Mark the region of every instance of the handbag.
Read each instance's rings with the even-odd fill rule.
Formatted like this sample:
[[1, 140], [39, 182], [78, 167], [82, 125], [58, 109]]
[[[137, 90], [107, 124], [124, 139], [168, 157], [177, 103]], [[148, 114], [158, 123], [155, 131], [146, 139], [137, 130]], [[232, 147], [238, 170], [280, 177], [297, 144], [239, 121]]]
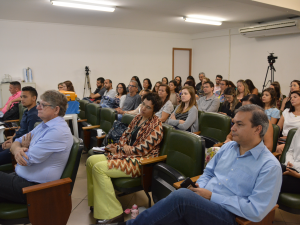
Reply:
[[128, 128], [127, 125], [121, 122], [116, 120], [114, 122], [112, 127], [107, 134], [102, 143], [102, 146], [105, 146], [109, 144], [113, 144], [118, 143], [122, 135], [127, 129]]
[[14, 120], [19, 119], [19, 103], [15, 103], [4, 115], [2, 118], [2, 121], [10, 120]]

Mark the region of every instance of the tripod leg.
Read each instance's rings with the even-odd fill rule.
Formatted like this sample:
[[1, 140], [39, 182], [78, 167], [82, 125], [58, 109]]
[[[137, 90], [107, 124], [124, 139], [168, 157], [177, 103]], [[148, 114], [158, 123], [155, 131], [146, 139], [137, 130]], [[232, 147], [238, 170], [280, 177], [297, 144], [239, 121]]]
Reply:
[[89, 90], [91, 95], [91, 91], [90, 78], [88, 74], [87, 81], [88, 79], [87, 85], [88, 83], [88, 88]]
[[86, 86], [86, 80], [87, 78], [85, 76], [84, 89], [83, 94], [83, 98], [84, 98]]
[[[268, 73], [270, 66], [268, 66], [265, 78], [262, 91], [263, 91], [266, 85], [265, 86], [267, 78], [268, 74]], [[272, 73], [272, 70], [271, 71]]]

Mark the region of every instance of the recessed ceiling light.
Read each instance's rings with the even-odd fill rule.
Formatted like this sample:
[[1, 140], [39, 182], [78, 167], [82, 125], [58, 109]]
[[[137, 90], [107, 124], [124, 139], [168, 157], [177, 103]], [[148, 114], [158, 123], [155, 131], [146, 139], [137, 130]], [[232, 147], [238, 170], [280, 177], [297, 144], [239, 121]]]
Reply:
[[105, 6], [93, 5], [81, 3], [77, 3], [66, 1], [54, 0], [50, 0], [51, 4], [58, 6], [70, 7], [75, 8], [85, 9], [94, 10], [110, 12], [114, 12], [115, 11], [115, 7], [109, 7]]
[[213, 21], [201, 19], [193, 18], [183, 17], [183, 19], [187, 22], [200, 23], [202, 24], [215, 25], [219, 26], [222, 25], [222, 22], [218, 21]]

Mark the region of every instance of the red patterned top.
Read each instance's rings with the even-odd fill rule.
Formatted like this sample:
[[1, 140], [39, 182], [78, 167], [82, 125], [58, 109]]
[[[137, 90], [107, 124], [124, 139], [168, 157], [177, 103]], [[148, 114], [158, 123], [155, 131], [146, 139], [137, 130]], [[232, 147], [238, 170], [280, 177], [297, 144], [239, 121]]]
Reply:
[[140, 165], [140, 161], [144, 158], [151, 158], [159, 156], [160, 143], [163, 138], [163, 128], [161, 120], [155, 115], [146, 122], [139, 130], [136, 139], [131, 148], [132, 155], [127, 156], [123, 149], [123, 145], [128, 145], [130, 144], [132, 132], [137, 123], [139, 122], [142, 117], [141, 115], [137, 115], [132, 121], [128, 127], [128, 129], [123, 133], [117, 146], [117, 150], [116, 154], [109, 153], [107, 154], [108, 162], [108, 168], [110, 169], [115, 168], [125, 172], [128, 175], [135, 177], [141, 176]]

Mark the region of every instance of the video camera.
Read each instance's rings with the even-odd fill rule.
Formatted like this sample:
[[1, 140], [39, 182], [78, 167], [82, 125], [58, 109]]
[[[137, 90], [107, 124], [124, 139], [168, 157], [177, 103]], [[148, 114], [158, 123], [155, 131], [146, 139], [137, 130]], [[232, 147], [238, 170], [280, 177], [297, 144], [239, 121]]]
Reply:
[[273, 55], [275, 54], [273, 53], [269, 53], [271, 54], [267, 57], [269, 64], [271, 64], [275, 63], [275, 59], [278, 59], [278, 57]]

